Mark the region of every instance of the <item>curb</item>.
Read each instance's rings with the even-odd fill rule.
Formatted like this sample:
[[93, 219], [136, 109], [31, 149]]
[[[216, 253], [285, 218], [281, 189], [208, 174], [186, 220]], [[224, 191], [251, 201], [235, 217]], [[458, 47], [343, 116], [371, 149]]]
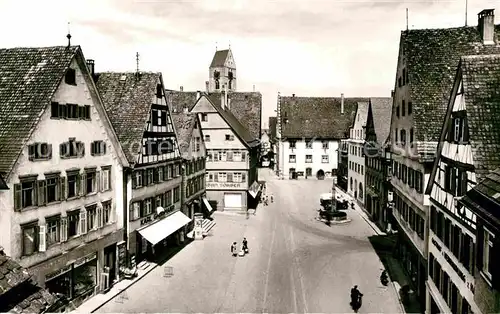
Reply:
[[406, 313], [404, 305], [402, 302], [400, 294], [396, 286], [396, 284], [397, 282], [391, 280], [390, 282], [395, 292], [398, 299], [398, 303], [399, 303], [401, 309], [401, 313]]

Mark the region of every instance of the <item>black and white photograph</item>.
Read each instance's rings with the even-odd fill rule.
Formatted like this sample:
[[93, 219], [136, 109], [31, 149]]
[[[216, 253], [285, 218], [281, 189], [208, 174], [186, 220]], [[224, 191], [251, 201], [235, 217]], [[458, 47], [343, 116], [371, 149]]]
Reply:
[[500, 1], [493, 0], [0, 0], [0, 155], [0, 313], [366, 313], [479, 314], [500, 313], [500, 69]]

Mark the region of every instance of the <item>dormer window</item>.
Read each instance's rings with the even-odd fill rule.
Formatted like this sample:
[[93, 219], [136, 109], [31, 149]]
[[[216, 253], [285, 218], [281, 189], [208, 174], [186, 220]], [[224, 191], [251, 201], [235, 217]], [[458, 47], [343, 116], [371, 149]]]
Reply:
[[76, 87], [76, 73], [75, 69], [69, 68], [68, 68], [65, 74], [65, 83], [69, 85], [75, 85]]

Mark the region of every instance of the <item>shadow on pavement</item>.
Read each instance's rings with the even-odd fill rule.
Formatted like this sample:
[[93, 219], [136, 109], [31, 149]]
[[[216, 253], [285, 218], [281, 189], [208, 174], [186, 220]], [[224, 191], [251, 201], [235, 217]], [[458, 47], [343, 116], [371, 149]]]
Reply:
[[[394, 254], [396, 245], [397, 235], [393, 234], [394, 235], [377, 235], [369, 237], [369, 240], [373, 247], [376, 253], [379, 257], [387, 272], [391, 281], [397, 282], [402, 287], [409, 284], [410, 280], [407, 274]], [[406, 313], [423, 313], [419, 302], [414, 294], [410, 294], [408, 298], [403, 303]], [[401, 300], [401, 292], [399, 290]]]
[[179, 245], [166, 248], [163, 252], [157, 254], [157, 255], [152, 261], [160, 266], [162, 266], [187, 246], [195, 240], [188, 238], [186, 238], [184, 242], [185, 243], [183, 243]]

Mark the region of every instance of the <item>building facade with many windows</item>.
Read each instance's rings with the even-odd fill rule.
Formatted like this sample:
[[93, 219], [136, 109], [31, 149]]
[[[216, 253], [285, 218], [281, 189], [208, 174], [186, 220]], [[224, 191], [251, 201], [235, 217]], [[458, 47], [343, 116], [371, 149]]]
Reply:
[[343, 94], [338, 98], [302, 97], [293, 96], [289, 97], [278, 96], [278, 115], [277, 119], [278, 125], [280, 171], [285, 177], [294, 178], [315, 178], [320, 179], [336, 177], [338, 162], [338, 150], [340, 140], [347, 137], [348, 129], [352, 123], [357, 105], [356, 98], [344, 98]]
[[153, 260], [169, 246], [175, 246], [184, 241], [185, 231], [183, 227], [191, 221], [181, 210], [182, 159], [180, 153], [175, 129], [165, 95], [161, 73], [143, 72], [106, 72], [95, 74], [97, 85], [108, 114], [131, 166], [132, 170], [129, 174], [126, 191], [127, 195], [125, 232], [126, 250], [129, 258], [125, 266], [133, 266], [144, 260]]
[[[500, 145], [500, 128], [495, 118], [500, 114], [500, 99], [496, 99], [495, 83], [500, 75], [500, 55], [466, 56], [461, 58], [452, 89], [438, 148], [438, 153], [428, 188], [430, 196], [429, 269], [429, 278], [427, 282], [428, 296], [427, 307], [430, 312], [456, 312], [461, 309], [461, 313], [472, 311], [477, 314], [480, 310], [474, 299], [475, 283], [475, 268], [477, 216], [472, 210], [458, 202], [464, 195], [491, 171], [500, 166], [496, 151], [481, 143], [495, 146]], [[482, 86], [478, 90], [475, 86]]]
[[2, 88], [5, 99], [0, 100], [5, 114], [0, 117], [0, 124], [4, 126], [0, 132], [0, 172], [6, 173], [5, 180], [10, 189], [0, 192], [1, 215], [0, 220], [1, 245], [6, 253], [30, 271], [41, 286], [62, 297], [63, 305], [71, 301], [76, 306], [95, 293], [107, 289], [118, 277], [116, 247], [123, 237], [123, 169], [128, 163], [106, 114], [79, 46], [1, 49]]
[[358, 105], [353, 126], [350, 130], [348, 142], [348, 194], [360, 203], [364, 208], [365, 192], [365, 132], [368, 110], [368, 102], [358, 102]]
[[495, 33], [492, 16], [485, 19], [479, 14], [479, 26], [442, 29], [426, 29], [401, 31], [397, 70], [395, 78], [395, 88], [393, 112], [391, 122], [391, 149], [393, 164], [392, 168], [393, 174], [391, 181], [396, 209], [393, 213], [399, 234], [398, 253], [409, 276], [423, 308], [425, 304], [427, 272], [428, 221], [430, 204], [429, 195], [425, 193], [436, 155], [437, 146], [440, 139], [443, 120], [451, 90], [454, 82], [455, 72], [461, 56], [475, 54], [491, 54], [499, 50], [498, 46], [490, 44]]

